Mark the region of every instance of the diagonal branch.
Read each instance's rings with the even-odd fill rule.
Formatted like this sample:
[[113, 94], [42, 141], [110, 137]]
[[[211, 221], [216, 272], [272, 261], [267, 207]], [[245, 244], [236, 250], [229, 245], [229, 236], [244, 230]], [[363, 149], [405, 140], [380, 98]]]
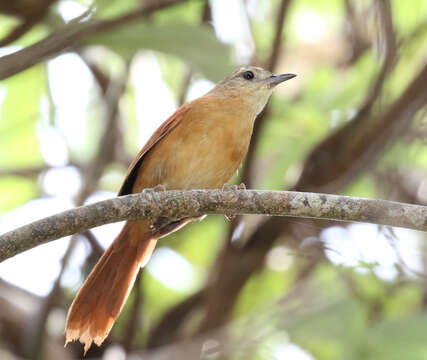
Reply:
[[7, 1], [0, 2], [0, 13], [14, 16], [22, 19], [22, 22], [15, 27], [4, 37], [0, 39], [0, 47], [4, 47], [17, 40], [27, 33], [30, 30], [39, 22], [41, 22], [48, 12], [49, 8], [56, 0], [24, 1]]
[[119, 197], [72, 209], [34, 222], [0, 236], [0, 261], [41, 244], [104, 224], [120, 221], [147, 218], [151, 220], [163, 218], [173, 221], [188, 217], [197, 217], [206, 214], [257, 214], [325, 219], [341, 221], [355, 221], [402, 227], [427, 231], [427, 206], [414, 205], [375, 199], [368, 199], [344, 196], [285, 191], [235, 190], [174, 190], [157, 193], [147, 192]]
[[307, 158], [300, 178], [295, 187], [298, 190], [311, 191], [334, 192], [346, 185], [355, 175], [368, 167], [378, 155], [379, 151], [383, 151], [387, 146], [401, 136], [410, 125], [415, 115], [427, 106], [427, 62], [414, 77], [412, 81], [399, 97], [385, 109], [383, 113], [376, 117], [369, 112], [362, 115], [356, 115], [355, 119], [333, 133], [315, 148]]
[[96, 21], [74, 21], [68, 24], [61, 29], [54, 32], [45, 38], [30, 46], [0, 58], [0, 80], [4, 79], [24, 70], [38, 63], [58, 54], [66, 49], [76, 45], [81, 40], [85, 37], [100, 32], [125, 24], [150, 15], [157, 10], [183, 2], [183, 0], [161, 0], [149, 2], [137, 9], [125, 14], [112, 19]]
[[[9, 32], [4, 38], [0, 39], [0, 47], [4, 47], [17, 40], [24, 35], [36, 25], [42, 18], [42, 16], [36, 16], [36, 17], [29, 19], [27, 19], [22, 23], [18, 25]], [[45, 14], [40, 14], [43, 15]]]

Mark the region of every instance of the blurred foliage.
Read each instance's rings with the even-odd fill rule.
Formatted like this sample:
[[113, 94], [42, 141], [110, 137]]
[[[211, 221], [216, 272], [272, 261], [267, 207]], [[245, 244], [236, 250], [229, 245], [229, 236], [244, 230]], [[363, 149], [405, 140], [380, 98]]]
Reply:
[[[157, 51], [174, 55], [189, 63], [202, 72], [209, 78], [217, 81], [221, 79], [231, 71], [231, 65], [224, 67], [224, 63], [216, 61], [216, 57], [227, 59], [229, 55], [228, 47], [218, 42], [213, 33], [208, 29], [183, 23], [179, 24], [169, 24], [157, 26], [151, 23], [147, 24], [141, 22], [125, 26], [90, 37], [85, 43], [88, 45], [101, 45], [106, 46], [122, 56], [125, 59], [131, 59], [139, 49], [151, 49]], [[194, 43], [199, 44], [197, 48], [194, 47]], [[126, 38], [126, 42], [122, 41]]]
[[[310, 249], [298, 246], [288, 250], [292, 261], [287, 269], [277, 269], [268, 264], [249, 278], [238, 297], [230, 323], [231, 332], [236, 338], [234, 359], [284, 359], [274, 351], [292, 341], [318, 360], [351, 359], [427, 359], [427, 329], [425, 268], [409, 271], [399, 261], [389, 266], [398, 274], [391, 279], [379, 276], [373, 270], [375, 264], [362, 262], [357, 266], [335, 264], [324, 254], [316, 260]], [[378, 38], [375, 16], [375, 0], [351, 1], [358, 10], [369, 45], [353, 62], [346, 62], [351, 49], [346, 33], [347, 19], [345, 0], [291, 1], [282, 34], [282, 49], [276, 72], [294, 72], [299, 75], [290, 85], [278, 90], [271, 100], [268, 115], [264, 120], [256, 150], [254, 179], [258, 189], [289, 189], [296, 183], [307, 154], [328, 135], [351, 121], [372, 87], [381, 66], [381, 42]], [[149, 17], [84, 37], [78, 45], [68, 50], [85, 61], [80, 66], [94, 65], [113, 81], [123, 77], [127, 66], [131, 68], [118, 107], [120, 112], [115, 153], [96, 181], [96, 190], [115, 192], [119, 187], [127, 166], [139, 149], [141, 129], [150, 124], [150, 114], [141, 113], [137, 83], [149, 88], [145, 78], [137, 78], [137, 68], [161, 74], [155, 87], [165, 87], [170, 98], [153, 101], [159, 109], [168, 101], [177, 103], [201, 80], [217, 81], [241, 65], [235, 55], [242, 39], [227, 44], [219, 40], [210, 20], [201, 21], [206, 2], [192, 0], [157, 12]], [[101, 135], [106, 129], [109, 89], [103, 94], [101, 86], [96, 85], [93, 68], [87, 85], [91, 94], [79, 119], [67, 119], [76, 123], [66, 128], [59, 118], [61, 103], [54, 100], [65, 95], [52, 93], [50, 77], [67, 78], [42, 63], [2, 81], [0, 87], [0, 218], [32, 199], [76, 195], [53, 194], [43, 181], [47, 172], [72, 164], [77, 167], [81, 178], [87, 177], [88, 167], [102, 145]], [[187, 262], [195, 275], [189, 287], [179, 290], [170, 287], [147, 270], [142, 277], [141, 296], [142, 323], [137, 326], [135, 349], [142, 350], [150, 331], [169, 309], [212, 281], [230, 225], [223, 217], [212, 216], [202, 222], [193, 224], [163, 240], [159, 245], [175, 251]], [[346, 195], [387, 198], [410, 201], [397, 195], [402, 187], [409, 187], [413, 201], [426, 196], [427, 153], [426, 144], [427, 125], [425, 110], [418, 114], [409, 131], [379, 154], [373, 166], [352, 181], [342, 192]], [[397, 65], [387, 77], [382, 94], [375, 105], [374, 114], [380, 114], [394, 99], [398, 98], [426, 61], [427, 41], [427, 2], [423, 0], [400, 1], [392, 0], [391, 4], [395, 34], [399, 45]], [[60, 29], [74, 30], [93, 21], [111, 19], [137, 8], [141, 1], [94, 1], [94, 13], [87, 23], [66, 22], [61, 15], [91, 5], [90, 1], [63, 0], [54, 3], [45, 18], [8, 47], [2, 48], [2, 55], [31, 44]], [[255, 52], [248, 59], [260, 63], [268, 59], [276, 30], [275, 18], [280, 1], [252, 0], [256, 10], [247, 11]], [[134, 291], [113, 331], [113, 342], [124, 338], [131, 320], [136, 295]], [[56, 151], [42, 134], [48, 128], [54, 131], [67, 151], [66, 159], [57, 162], [41, 150], [46, 147], [51, 154]], [[202, 317], [202, 309], [184, 320], [182, 334], [190, 335]], [[0, 19], [0, 39], [20, 22], [14, 17], [2, 15]], [[386, 180], [402, 174], [412, 177], [401, 186], [384, 180], [383, 172]], [[259, 220], [246, 219], [245, 237], [255, 230]], [[63, 311], [72, 298], [71, 289], [63, 289], [65, 298], [60, 304]], [[306, 279], [300, 280], [301, 269], [312, 261], [314, 265]], [[413, 251], [421, 264], [425, 266], [423, 247], [418, 245]], [[306, 225], [318, 235], [326, 225]], [[76, 99], [81, 89], [77, 87], [66, 93]], [[310, 290], [297, 291], [299, 284], [307, 282]], [[140, 58], [147, 54], [153, 55], [154, 63]], [[425, 234], [410, 235], [426, 241]], [[289, 234], [300, 242], [305, 236]], [[232, 29], [234, 19], [228, 18], [228, 26]], [[78, 79], [81, 69], [72, 68]], [[248, 339], [254, 339], [256, 345], [247, 345]], [[190, 73], [189, 88], [184, 85]]]

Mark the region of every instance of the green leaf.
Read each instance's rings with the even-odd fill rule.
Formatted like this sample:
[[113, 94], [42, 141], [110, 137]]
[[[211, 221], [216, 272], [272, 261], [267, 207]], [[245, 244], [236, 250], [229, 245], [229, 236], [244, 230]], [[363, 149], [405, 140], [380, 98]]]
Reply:
[[204, 26], [199, 26], [175, 23], [161, 26], [144, 22], [134, 22], [136, 23], [127, 24], [99, 34], [93, 35], [84, 41], [84, 45], [103, 45], [108, 47], [127, 59], [131, 59], [138, 50], [145, 49], [153, 50], [176, 56], [188, 62], [211, 80], [216, 81], [221, 79], [232, 71], [233, 68], [230, 63], [230, 51], [229, 47], [218, 40], [210, 29]]
[[426, 340], [427, 324], [427, 313], [424, 312], [412, 317], [407, 318], [400, 321], [388, 321], [380, 324], [366, 333], [365, 338], [366, 343], [369, 344], [370, 356], [363, 357], [365, 359], [372, 359], [378, 360], [383, 359], [391, 360], [406, 359], [417, 360], [426, 359], [427, 355], [427, 344]]
[[46, 74], [43, 66], [37, 66], [14, 76], [3, 82], [0, 86], [0, 92], [4, 92], [5, 96], [0, 108], [0, 167], [3, 168], [33, 166], [39, 165], [43, 162], [39, 145], [39, 140], [36, 134], [35, 127], [40, 114], [40, 101], [46, 90]]
[[93, 4], [96, 10], [94, 14], [95, 18], [103, 18], [114, 17], [122, 14], [129, 11], [130, 9], [135, 8], [138, 2], [137, 0], [123, 0], [119, 1], [111, 0], [95, 0]]
[[9, 177], [5, 178], [3, 176], [0, 180], [0, 213], [5, 213], [28, 201], [37, 196], [38, 192], [38, 185], [34, 179], [29, 179], [21, 177]]
[[357, 345], [357, 340], [364, 332], [366, 328], [366, 318], [363, 306], [356, 301], [348, 299], [336, 302], [306, 316], [287, 328], [288, 333], [291, 335], [291, 340], [301, 345], [315, 355], [317, 359], [352, 359]]

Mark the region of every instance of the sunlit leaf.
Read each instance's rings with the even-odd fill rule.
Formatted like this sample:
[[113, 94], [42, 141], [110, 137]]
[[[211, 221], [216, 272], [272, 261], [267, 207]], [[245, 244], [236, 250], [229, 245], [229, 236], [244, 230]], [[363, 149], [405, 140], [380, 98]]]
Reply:
[[230, 72], [232, 68], [230, 64], [230, 52], [229, 47], [219, 42], [210, 28], [203, 26], [198, 26], [178, 23], [165, 25], [159, 25], [143, 22], [134, 22], [114, 29], [91, 36], [83, 42], [87, 45], [104, 45], [109, 47], [129, 60], [138, 50], [147, 49], [162, 52], [176, 56], [188, 62], [212, 80], [218, 80], [222, 78]]
[[35, 197], [38, 193], [38, 188], [37, 183], [34, 179], [30, 179], [22, 177], [0, 177], [0, 213], [9, 211], [22, 204], [30, 200]]
[[40, 101], [46, 90], [46, 78], [44, 67], [38, 66], [8, 79], [1, 84], [0, 88], [5, 94], [0, 111], [0, 168], [13, 168], [38, 165], [42, 163], [42, 159], [40, 151], [39, 142], [36, 132], [36, 123], [40, 114]]

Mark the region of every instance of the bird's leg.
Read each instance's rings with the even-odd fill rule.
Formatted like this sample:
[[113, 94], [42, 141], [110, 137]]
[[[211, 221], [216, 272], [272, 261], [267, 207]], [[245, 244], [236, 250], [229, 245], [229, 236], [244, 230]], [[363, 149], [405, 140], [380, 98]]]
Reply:
[[167, 190], [165, 186], [161, 184], [157, 184], [156, 186], [152, 188], [145, 189], [142, 191], [147, 190], [152, 190], [154, 192], [158, 192], [165, 191]]
[[[152, 217], [148, 219], [151, 221], [150, 228], [151, 232], [156, 236], [160, 238], [178, 230], [185, 225], [190, 222], [195, 221], [200, 221], [207, 215], [203, 215], [198, 217], [188, 217], [181, 219], [172, 219], [168, 217], [160, 216], [156, 218]], [[168, 190], [164, 185], [159, 184], [152, 188], [146, 188], [142, 190], [142, 193], [149, 195], [154, 203], [159, 203], [159, 199], [157, 193]]]
[[[240, 183], [239, 185], [232, 185], [224, 184], [222, 188], [223, 191], [232, 191], [235, 193], [239, 190], [246, 190], [246, 187], [244, 183]], [[225, 218], [229, 221], [232, 221], [236, 216], [237, 215], [225, 214], [224, 213]]]
[[166, 191], [166, 187], [163, 185], [159, 184], [152, 188], [144, 188], [142, 191], [143, 194], [149, 195], [152, 199], [154, 201], [158, 201], [158, 199], [156, 195], [156, 193], [163, 191]]
[[[153, 203], [159, 204], [159, 198], [157, 194], [158, 193], [162, 191], [166, 191], [166, 187], [161, 184], [159, 184], [152, 188], [146, 188], [142, 190], [142, 193], [148, 195], [151, 199]], [[157, 231], [168, 223], [171, 222], [165, 217], [160, 216], [160, 217], [155, 218], [153, 217], [149, 217], [150, 223], [151, 221], [150, 228], [153, 233], [157, 232]]]

